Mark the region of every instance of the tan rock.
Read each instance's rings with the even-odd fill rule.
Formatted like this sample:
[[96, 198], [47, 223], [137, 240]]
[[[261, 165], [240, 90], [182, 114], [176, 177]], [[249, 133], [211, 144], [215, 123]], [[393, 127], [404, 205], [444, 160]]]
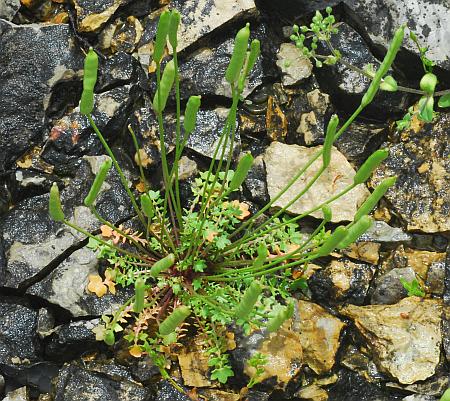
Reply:
[[181, 370], [181, 374], [185, 385], [192, 387], [210, 387], [212, 384], [208, 377], [208, 360], [209, 358], [203, 348], [199, 338], [195, 338], [192, 342], [189, 347], [183, 347], [181, 351], [178, 355], [178, 360]]
[[344, 253], [348, 256], [355, 259], [373, 264], [378, 264], [379, 258], [379, 251], [381, 244], [373, 242], [366, 242], [364, 241], [362, 242], [355, 243], [350, 246], [348, 250], [344, 250]]
[[292, 43], [282, 43], [279, 51], [277, 55], [277, 65], [280, 69], [282, 73], [282, 81], [285, 86], [295, 85], [304, 79], [309, 77], [311, 75], [313, 66], [309, 59], [303, 55], [303, 53]]
[[320, 387], [314, 384], [302, 388], [298, 391], [296, 395], [301, 399], [303, 400], [314, 401], [327, 401], [328, 399], [328, 395], [327, 391]]
[[348, 305], [340, 309], [342, 314], [354, 320], [356, 326], [367, 341], [367, 345], [373, 354], [374, 360], [380, 370], [391, 375], [403, 384], [410, 384], [426, 379], [434, 374], [440, 358], [441, 336], [441, 322], [442, 306], [437, 300], [423, 299], [416, 297], [408, 297], [393, 305], [380, 305], [360, 306]]

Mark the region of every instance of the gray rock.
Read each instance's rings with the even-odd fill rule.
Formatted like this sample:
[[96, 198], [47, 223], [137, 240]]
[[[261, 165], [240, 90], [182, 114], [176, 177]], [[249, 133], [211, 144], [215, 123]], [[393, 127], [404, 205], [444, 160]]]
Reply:
[[393, 209], [405, 222], [408, 230], [417, 230], [427, 233], [434, 233], [450, 230], [450, 220], [449, 216], [450, 206], [450, 162], [449, 158], [450, 150], [449, 139], [450, 114], [441, 112], [431, 124], [413, 123], [411, 128], [407, 133], [403, 133], [396, 143], [388, 143], [389, 156], [375, 172], [371, 184], [374, 186], [387, 176], [398, 176], [396, 183], [384, 196], [392, 205]]
[[401, 400], [403, 401], [437, 401], [438, 399], [432, 396], [427, 395], [415, 394], [416, 395], [411, 395], [406, 397]]
[[396, 227], [392, 227], [383, 221], [374, 221], [373, 225], [359, 238], [359, 241], [366, 241], [382, 243], [406, 243], [411, 241], [412, 237], [410, 234], [406, 233], [400, 228]]
[[441, 262], [433, 262], [429, 267], [425, 284], [430, 292], [435, 295], [442, 296], [444, 292], [445, 278], [445, 261]]
[[176, 389], [166, 380], [163, 380], [158, 383], [157, 393], [155, 397], [154, 401], [190, 401], [190, 397], [186, 395], [181, 393]]
[[119, 7], [130, 1], [128, 0], [102, 0], [94, 2], [87, 0], [76, 0], [74, 2], [77, 18], [77, 27], [80, 32], [92, 32], [97, 31], [104, 26], [107, 21], [111, 18]]
[[400, 278], [410, 282], [417, 278], [414, 271], [410, 266], [405, 268], [395, 268], [387, 273], [378, 278], [375, 282], [375, 289], [371, 297], [371, 304], [395, 304], [403, 298], [407, 296], [407, 292], [401, 283]]
[[29, 396], [27, 387], [22, 387], [17, 389], [6, 394], [6, 397], [2, 400], [5, 401], [29, 401]]
[[[0, 96], [3, 100], [0, 106], [0, 172], [5, 170], [35, 142], [39, 140], [45, 131], [46, 125], [45, 113], [49, 103], [52, 91], [56, 84], [62, 80], [69, 80], [74, 77], [76, 71], [82, 68], [82, 54], [74, 44], [74, 39], [68, 25], [62, 24], [36, 24], [16, 25], [0, 19], [0, 46], [2, 50], [2, 56], [0, 60]], [[69, 96], [70, 89], [64, 96]], [[30, 56], [33, 62], [30, 64]]]
[[292, 43], [282, 43], [278, 53], [277, 54], [277, 61], [276, 63], [282, 73], [282, 82], [284, 86], [292, 86], [297, 84], [311, 75], [313, 66], [307, 57], [304, 56], [300, 49], [299, 49]]
[[0, 0], [0, 18], [10, 21], [12, 20], [18, 11], [21, 5], [20, 0]]
[[55, 319], [50, 310], [46, 308], [41, 308], [38, 312], [37, 330], [36, 330], [40, 338], [42, 339], [52, 334], [55, 324]]

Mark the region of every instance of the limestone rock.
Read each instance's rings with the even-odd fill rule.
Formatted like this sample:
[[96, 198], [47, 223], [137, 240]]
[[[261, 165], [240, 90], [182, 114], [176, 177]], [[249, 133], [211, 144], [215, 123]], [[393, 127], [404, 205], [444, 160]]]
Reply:
[[277, 56], [277, 65], [280, 69], [282, 73], [282, 81], [283, 85], [288, 86], [296, 85], [297, 84], [311, 75], [313, 66], [307, 57], [304, 56], [300, 49], [299, 49], [292, 43], [282, 43]]
[[9, 21], [12, 20], [19, 9], [21, 4], [19, 0], [1, 0], [0, 3], [0, 18], [4, 19]]
[[105, 23], [106, 23], [119, 7], [127, 3], [128, 0], [102, 0], [94, 2], [90, 0], [75, 0], [74, 4], [77, 15], [78, 29], [81, 32], [93, 32], [98, 30], [103, 27]]
[[434, 374], [440, 359], [441, 335], [441, 323], [442, 305], [437, 300], [422, 299], [415, 297], [408, 297], [393, 305], [385, 305], [357, 306], [349, 305], [340, 309], [341, 313], [353, 320], [358, 330], [367, 341], [367, 345], [371, 351], [375, 361], [380, 370], [391, 375], [403, 384], [410, 384], [426, 379]]
[[375, 282], [375, 289], [371, 297], [371, 304], [394, 304], [407, 296], [407, 291], [403, 286], [400, 279], [403, 279], [410, 282], [416, 279], [416, 275], [414, 271], [411, 267], [406, 267], [404, 268], [395, 268], [387, 273], [377, 278]]
[[6, 397], [2, 400], [5, 401], [29, 401], [29, 396], [28, 392], [27, 387], [22, 387], [17, 389], [6, 394]]
[[[273, 142], [265, 152], [264, 159], [266, 167], [268, 191], [271, 199], [275, 197], [293, 177], [321, 147], [320, 146], [309, 148], [296, 145], [288, 145], [277, 142]], [[311, 209], [339, 193], [352, 182], [355, 172], [344, 156], [333, 147], [330, 166], [306, 193], [298, 200], [288, 207], [288, 212], [295, 214], [301, 214]], [[357, 209], [369, 194], [364, 185], [359, 185], [350, 192], [331, 204], [333, 222], [348, 221], [352, 220]], [[288, 204], [296, 195], [300, 193], [309, 181], [317, 172], [323, 164], [320, 157], [312, 165], [294, 184], [294, 185], [273, 204], [273, 208], [281, 208]], [[315, 211], [311, 215], [318, 218], [322, 218], [322, 211]]]
[[393, 227], [389, 225], [383, 221], [375, 221], [372, 225], [359, 239], [359, 241], [370, 241], [380, 243], [401, 243], [405, 242], [407, 243], [412, 240], [412, 236], [409, 234], [404, 232], [401, 228], [397, 227]]

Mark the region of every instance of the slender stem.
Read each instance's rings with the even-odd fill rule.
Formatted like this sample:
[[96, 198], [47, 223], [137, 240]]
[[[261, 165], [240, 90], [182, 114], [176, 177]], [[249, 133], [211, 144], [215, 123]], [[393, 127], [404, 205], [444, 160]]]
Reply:
[[139, 146], [138, 143], [137, 138], [131, 126], [132, 125], [128, 125], [128, 129], [131, 135], [136, 152], [138, 161], [138, 165], [140, 173], [141, 181], [143, 182], [144, 186], [144, 192], [147, 192], [149, 188], [148, 187], [147, 181], [144, 174], [142, 163]]

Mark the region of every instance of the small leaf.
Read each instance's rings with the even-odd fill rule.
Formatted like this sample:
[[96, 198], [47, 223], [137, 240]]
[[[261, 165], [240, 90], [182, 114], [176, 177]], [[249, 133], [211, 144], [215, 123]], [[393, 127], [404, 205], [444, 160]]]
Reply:
[[94, 293], [98, 296], [96, 297], [101, 297], [107, 293], [107, 287], [103, 282], [102, 278], [98, 275], [89, 275], [89, 282], [87, 288], [90, 292]]
[[385, 77], [380, 85], [380, 89], [385, 91], [394, 92], [398, 90], [398, 86], [397, 82], [391, 75]]
[[140, 346], [136, 344], [137, 345], [132, 346], [129, 350], [130, 355], [132, 355], [134, 357], [138, 358], [142, 356], [142, 350]]
[[440, 97], [439, 101], [438, 102], [438, 106], [442, 108], [450, 107], [450, 93], [449, 93]]

